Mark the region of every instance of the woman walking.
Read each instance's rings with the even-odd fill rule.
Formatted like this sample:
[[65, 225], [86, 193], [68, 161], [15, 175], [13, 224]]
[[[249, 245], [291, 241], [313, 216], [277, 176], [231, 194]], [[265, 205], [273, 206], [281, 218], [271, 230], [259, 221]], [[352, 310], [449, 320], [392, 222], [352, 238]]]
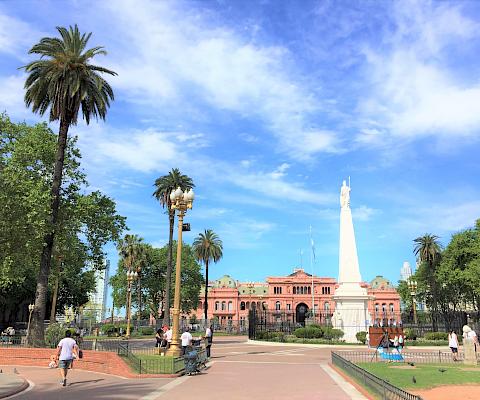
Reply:
[[454, 330], [453, 330], [449, 333], [448, 338], [449, 346], [452, 352], [452, 357], [453, 361], [458, 361], [457, 354], [458, 356], [458, 346], [459, 348], [458, 340], [457, 336]]

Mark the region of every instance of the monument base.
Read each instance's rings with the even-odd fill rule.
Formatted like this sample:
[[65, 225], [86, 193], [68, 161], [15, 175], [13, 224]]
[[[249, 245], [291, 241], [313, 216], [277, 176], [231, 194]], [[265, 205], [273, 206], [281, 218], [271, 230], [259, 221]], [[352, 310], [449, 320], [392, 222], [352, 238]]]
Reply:
[[367, 290], [358, 284], [347, 284], [342, 284], [335, 292], [333, 298], [335, 302], [335, 311], [333, 321], [334, 328], [341, 329], [344, 333], [343, 340], [350, 343], [354, 343], [358, 342], [356, 334], [361, 331], [368, 331], [370, 316], [368, 312], [368, 302], [372, 296], [367, 295]]

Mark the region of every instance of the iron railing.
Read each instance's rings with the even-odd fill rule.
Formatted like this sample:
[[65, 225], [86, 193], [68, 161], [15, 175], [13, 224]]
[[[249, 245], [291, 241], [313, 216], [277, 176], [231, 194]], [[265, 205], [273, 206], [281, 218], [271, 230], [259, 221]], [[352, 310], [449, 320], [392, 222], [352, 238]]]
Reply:
[[[136, 353], [137, 350], [129, 349], [127, 345], [123, 344], [119, 344], [117, 354], [126, 360], [126, 361], [137, 374], [177, 374], [185, 369], [183, 357], [170, 357], [157, 355], [157, 357], [150, 359], [145, 359], [141, 357], [141, 353]], [[151, 348], [152, 352], [145, 354], [156, 354], [153, 350], [156, 350]]]
[[341, 369], [368, 389], [376, 394], [383, 400], [422, 400], [421, 397], [410, 393], [393, 385], [385, 380], [374, 375], [350, 361], [344, 358], [336, 352], [332, 352], [332, 364]]

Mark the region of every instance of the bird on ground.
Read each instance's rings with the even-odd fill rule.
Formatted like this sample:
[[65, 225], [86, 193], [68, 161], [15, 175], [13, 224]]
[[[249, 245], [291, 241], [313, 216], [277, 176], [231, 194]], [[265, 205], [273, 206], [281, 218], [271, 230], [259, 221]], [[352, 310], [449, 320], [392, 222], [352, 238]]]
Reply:
[[19, 374], [19, 373], [15, 367], [13, 370], [13, 373], [18, 374]]
[[417, 382], [417, 381], [415, 377], [416, 376], [412, 376], [412, 381], [415, 385]]
[[414, 366], [416, 365], [412, 362], [408, 362], [408, 365], [413, 366]]
[[447, 370], [448, 369], [441, 368], [438, 370], [442, 373], [446, 372]]

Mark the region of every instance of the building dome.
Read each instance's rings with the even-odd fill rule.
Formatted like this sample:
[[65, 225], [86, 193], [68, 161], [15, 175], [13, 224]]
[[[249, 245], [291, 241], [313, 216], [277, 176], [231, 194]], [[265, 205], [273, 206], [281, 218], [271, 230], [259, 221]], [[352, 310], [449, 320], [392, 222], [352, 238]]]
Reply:
[[225, 275], [220, 278], [216, 280], [213, 286], [216, 288], [237, 288], [237, 282], [232, 277], [228, 275]]
[[389, 280], [380, 275], [377, 275], [370, 283], [371, 288], [379, 290], [392, 289], [393, 287]]

